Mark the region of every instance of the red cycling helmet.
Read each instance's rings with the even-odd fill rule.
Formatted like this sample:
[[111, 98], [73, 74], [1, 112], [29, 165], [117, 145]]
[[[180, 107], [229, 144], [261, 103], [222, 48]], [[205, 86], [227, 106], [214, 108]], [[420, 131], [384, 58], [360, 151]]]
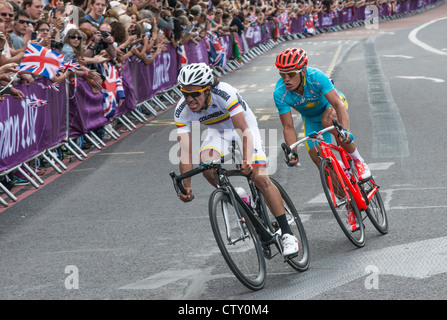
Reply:
[[275, 63], [276, 68], [282, 71], [291, 71], [297, 69], [297, 71], [301, 71], [305, 67], [307, 66], [308, 62], [307, 54], [303, 49], [299, 48], [288, 48], [283, 51], [277, 55]]

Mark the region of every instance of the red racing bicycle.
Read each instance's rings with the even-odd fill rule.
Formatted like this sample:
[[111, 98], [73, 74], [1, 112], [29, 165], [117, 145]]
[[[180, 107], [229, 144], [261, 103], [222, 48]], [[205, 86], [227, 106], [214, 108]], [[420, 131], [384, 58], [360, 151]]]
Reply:
[[318, 156], [320, 160], [319, 168], [322, 185], [330, 207], [338, 223], [345, 234], [352, 243], [359, 248], [365, 246], [365, 229], [363, 221], [366, 217], [362, 217], [361, 212], [365, 212], [376, 229], [382, 234], [388, 233], [388, 221], [386, 211], [379, 191], [379, 187], [372, 176], [368, 179], [359, 181], [358, 176], [353, 160], [345, 150], [340, 146], [329, 143], [324, 140], [322, 134], [329, 131], [336, 129], [343, 138], [344, 133], [342, 127], [336, 120], [333, 120], [333, 126], [328, 127], [318, 132], [312, 132], [306, 137], [289, 146], [284, 143], [281, 146], [285, 153], [286, 159], [291, 159], [291, 150], [309, 140], [317, 142]]

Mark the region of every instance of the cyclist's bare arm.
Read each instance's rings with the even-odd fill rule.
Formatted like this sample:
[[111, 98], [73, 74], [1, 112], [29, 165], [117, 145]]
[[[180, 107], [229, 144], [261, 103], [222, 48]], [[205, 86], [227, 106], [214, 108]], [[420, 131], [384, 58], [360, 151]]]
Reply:
[[[324, 121], [327, 123], [322, 125], [327, 126], [332, 126], [332, 120], [336, 120], [342, 125], [343, 129], [349, 131], [349, 117], [347, 112], [346, 107], [335, 89], [333, 89], [325, 95], [326, 98], [331, 105], [336, 113], [331, 115], [329, 121]], [[353, 146], [346, 146], [351, 143], [350, 135], [347, 135], [347, 140], [345, 141], [340, 140], [338, 134], [334, 131], [332, 133], [338, 142], [351, 150], [345, 150], [349, 152], [353, 151], [352, 148], [356, 148]]]
[[[297, 141], [298, 139], [293, 123], [292, 113], [291, 112], [287, 112], [287, 113], [282, 114], [281, 113], [280, 118], [283, 128], [283, 134], [285, 142], [287, 145], [291, 145]], [[296, 166], [298, 162], [298, 158], [294, 159], [290, 159], [288, 163], [292, 166]], [[297, 148], [296, 147], [291, 151], [296, 154], [297, 154]]]
[[[181, 174], [182, 174], [193, 169], [192, 159], [191, 134], [191, 133], [178, 133], [178, 139], [180, 147], [180, 156], [179, 169]], [[187, 196], [181, 193], [179, 195], [181, 201], [186, 202], [192, 201], [195, 198], [191, 192], [191, 178], [186, 178], [183, 182], [185, 188], [187, 192]]]
[[243, 144], [243, 150], [241, 171], [247, 175], [251, 171], [251, 159], [253, 152], [254, 147], [253, 142], [253, 137], [247, 123], [243, 112], [241, 112], [231, 117], [232, 122], [240, 137]]
[[343, 127], [344, 129], [349, 130], [349, 119], [345, 104], [343, 102], [340, 97], [338, 93], [335, 89], [333, 89], [325, 95], [325, 96], [329, 103], [335, 110], [337, 119], [331, 119], [331, 120], [328, 124], [328, 126], [332, 126], [332, 120], [337, 120]]

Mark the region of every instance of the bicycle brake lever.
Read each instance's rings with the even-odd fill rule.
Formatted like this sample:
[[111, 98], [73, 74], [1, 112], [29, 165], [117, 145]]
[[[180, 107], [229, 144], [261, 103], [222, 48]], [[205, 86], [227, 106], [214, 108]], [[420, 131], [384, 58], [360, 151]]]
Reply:
[[291, 152], [291, 150], [289, 146], [284, 143], [282, 143], [281, 146], [284, 152], [286, 157], [288, 157], [288, 156]]
[[173, 184], [175, 189], [178, 196], [180, 195], [180, 192], [185, 195], [187, 195], [187, 191], [186, 190], [183, 186], [183, 183], [178, 179], [176, 174], [174, 173], [176, 172], [171, 172], [170, 175], [173, 181]]

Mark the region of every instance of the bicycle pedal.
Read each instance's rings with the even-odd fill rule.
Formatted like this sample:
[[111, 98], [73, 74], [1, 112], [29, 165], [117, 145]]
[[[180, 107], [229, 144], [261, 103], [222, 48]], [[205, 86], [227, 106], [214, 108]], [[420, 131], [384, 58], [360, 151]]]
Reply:
[[285, 263], [292, 259], [293, 259], [299, 255], [298, 251], [296, 254], [290, 255], [282, 258], [284, 258], [284, 261]]

